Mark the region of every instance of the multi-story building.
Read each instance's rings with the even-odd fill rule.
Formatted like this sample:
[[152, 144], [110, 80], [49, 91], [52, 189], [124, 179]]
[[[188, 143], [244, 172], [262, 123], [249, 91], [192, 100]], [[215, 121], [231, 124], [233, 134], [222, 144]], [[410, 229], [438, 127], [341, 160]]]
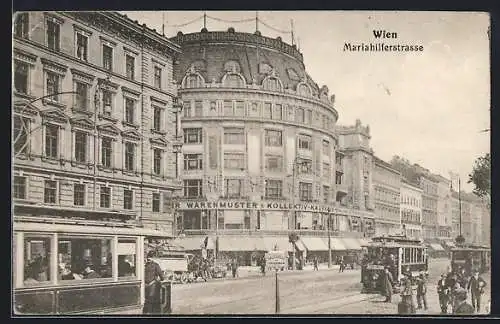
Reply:
[[377, 234], [392, 234], [401, 231], [400, 203], [401, 181], [401, 173], [395, 169], [388, 163], [374, 156], [373, 159], [373, 180], [376, 221], [376, 230]]
[[437, 215], [437, 211], [438, 191], [437, 193], [438, 181], [428, 171], [420, 175], [420, 188], [423, 190], [422, 195], [422, 220], [423, 236], [424, 240], [429, 241], [438, 241], [437, 230], [438, 226]]
[[136, 221], [141, 225], [172, 234], [173, 216], [168, 203], [173, 191], [181, 188], [176, 178], [175, 146], [181, 144], [176, 142], [176, 112], [173, 104], [177, 88], [172, 82], [173, 60], [180, 52], [180, 47], [147, 27], [140, 25], [115, 12], [31, 12], [18, 14], [15, 19], [13, 49], [13, 139], [14, 170], [13, 179], [13, 196], [14, 216], [58, 217], [63, 216], [91, 219], [102, 218], [118, 218]]
[[443, 241], [448, 241], [453, 240], [452, 233], [452, 217], [451, 194], [451, 181], [439, 175], [434, 175], [435, 179], [438, 181], [437, 186], [437, 225], [436, 232], [439, 239]]
[[[327, 86], [319, 87], [306, 73], [303, 57], [295, 46], [284, 43], [280, 38], [272, 39], [261, 35], [257, 30], [254, 34], [239, 32], [230, 27], [226, 32], [220, 31], [214, 32], [203, 29], [200, 33], [184, 34], [180, 32], [171, 40], [181, 45], [183, 53], [174, 72], [183, 106], [182, 124], [183, 140], [183, 170], [181, 175], [184, 187], [178, 206], [177, 230], [194, 239], [194, 249], [199, 248], [199, 234], [203, 239], [208, 233], [209, 241], [219, 242], [219, 252], [241, 252], [244, 263], [254, 263], [257, 254], [251, 252], [272, 249], [276, 245], [283, 249], [289, 249], [288, 232], [296, 230], [308, 251], [326, 251], [327, 245], [320, 237], [327, 238], [327, 228], [336, 233], [362, 229], [348, 214], [335, 208], [335, 201], [341, 197], [343, 181], [341, 155], [337, 154], [338, 139], [334, 128], [339, 115], [334, 107], [334, 96], [330, 96]], [[182, 244], [189, 246], [187, 236]]]
[[451, 196], [452, 214], [452, 231], [451, 235], [454, 239], [458, 236], [460, 235], [460, 218], [461, 208], [460, 210], [459, 197], [458, 192], [452, 190]]
[[406, 235], [413, 238], [422, 239], [422, 225], [421, 221], [422, 215], [422, 189], [409, 183], [406, 180], [402, 179], [401, 184], [400, 207], [401, 223], [405, 230]]
[[372, 179], [373, 179], [373, 151], [370, 145], [370, 129], [368, 125], [363, 126], [359, 118], [353, 126], [338, 126], [337, 131], [339, 138], [340, 151], [343, 155], [344, 181], [337, 188], [337, 204], [348, 207], [348, 210], [355, 210], [362, 214], [360, 221], [363, 228], [363, 235], [367, 237], [375, 235], [374, 191]]

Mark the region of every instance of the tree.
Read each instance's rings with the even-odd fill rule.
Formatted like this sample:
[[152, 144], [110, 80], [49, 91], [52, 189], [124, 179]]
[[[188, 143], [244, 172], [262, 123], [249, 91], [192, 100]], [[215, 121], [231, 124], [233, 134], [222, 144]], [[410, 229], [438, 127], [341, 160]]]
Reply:
[[476, 159], [473, 168], [472, 173], [469, 174], [469, 178], [468, 183], [473, 183], [474, 185], [473, 193], [480, 198], [489, 201], [491, 194], [491, 161], [490, 154], [486, 152], [485, 156], [480, 157]]

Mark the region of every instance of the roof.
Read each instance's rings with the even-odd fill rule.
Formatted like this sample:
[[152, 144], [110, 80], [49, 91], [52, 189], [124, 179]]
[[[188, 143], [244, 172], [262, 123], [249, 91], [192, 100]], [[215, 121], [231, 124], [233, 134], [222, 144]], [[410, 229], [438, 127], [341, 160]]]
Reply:
[[401, 172], [393, 167], [391, 164], [375, 156], [373, 156], [373, 159], [374, 163], [384, 167], [385, 168], [390, 170], [395, 173], [400, 174], [401, 174]]

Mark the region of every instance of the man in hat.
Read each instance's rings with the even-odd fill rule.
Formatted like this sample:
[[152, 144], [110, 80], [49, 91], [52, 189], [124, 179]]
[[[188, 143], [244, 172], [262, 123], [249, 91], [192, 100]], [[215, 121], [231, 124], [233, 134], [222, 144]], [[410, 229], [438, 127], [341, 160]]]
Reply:
[[446, 284], [446, 274], [441, 274], [441, 278], [438, 282], [437, 287], [437, 292], [439, 297], [439, 301], [442, 315], [443, 314], [447, 314], [448, 308], [449, 299], [448, 292], [448, 288]]
[[145, 302], [143, 310], [143, 314], [161, 314], [160, 281], [164, 280], [163, 272], [158, 264], [151, 259], [154, 257], [154, 251], [148, 252], [145, 267], [144, 277], [145, 287]]
[[417, 279], [417, 305], [418, 303], [417, 309], [421, 309], [423, 305], [424, 310], [427, 310], [427, 300], [426, 296], [427, 288], [427, 284], [424, 273], [420, 273], [419, 277]]
[[391, 273], [390, 272], [388, 267], [384, 267], [383, 286], [383, 295], [386, 297], [385, 302], [391, 302], [393, 289], [394, 281], [394, 280]]
[[486, 285], [486, 282], [479, 275], [479, 271], [475, 270], [473, 273], [473, 275], [470, 279], [467, 286], [467, 291], [470, 291], [471, 295], [471, 299], [472, 305], [476, 310], [478, 312], [480, 311], [481, 297], [481, 296], [484, 292], [484, 289]]
[[453, 314], [469, 314], [469, 315], [474, 313], [474, 307], [471, 305], [467, 303], [467, 292], [464, 288], [459, 288], [456, 292], [455, 294], [456, 298], [456, 305], [454, 309]]

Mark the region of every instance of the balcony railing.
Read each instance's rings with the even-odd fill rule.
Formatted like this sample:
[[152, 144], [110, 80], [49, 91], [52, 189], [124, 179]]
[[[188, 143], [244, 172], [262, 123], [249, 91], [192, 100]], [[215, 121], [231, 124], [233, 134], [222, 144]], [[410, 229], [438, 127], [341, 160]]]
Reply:
[[[201, 235], [199, 236], [208, 235], [237, 235], [260, 236], [282, 236], [287, 235], [292, 232], [296, 232], [299, 236], [306, 236], [325, 237], [329, 234], [327, 230], [311, 230], [307, 229], [293, 230], [283, 230], [239, 229], [223, 229], [219, 230], [207, 229], [186, 229], [182, 231], [186, 236], [193, 235]], [[333, 230], [329, 232], [331, 236], [340, 237], [362, 238], [364, 233], [360, 232], [342, 231]]]

